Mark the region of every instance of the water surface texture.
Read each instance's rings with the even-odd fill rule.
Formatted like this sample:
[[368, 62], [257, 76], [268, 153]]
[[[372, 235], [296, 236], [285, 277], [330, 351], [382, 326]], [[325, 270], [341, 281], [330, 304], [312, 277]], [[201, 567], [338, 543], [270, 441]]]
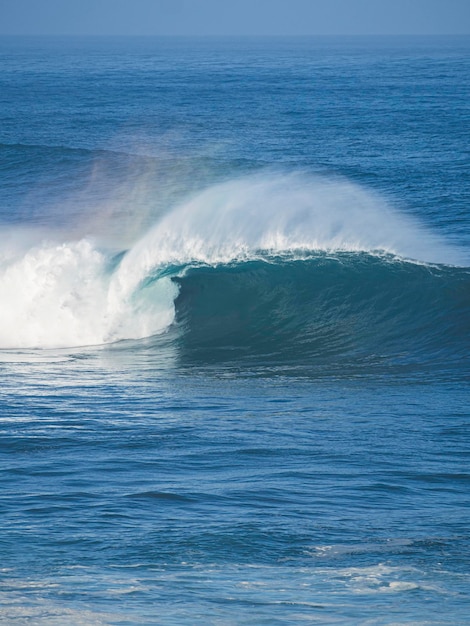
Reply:
[[469, 404], [470, 298], [469, 134], [470, 128], [470, 42], [469, 38], [179, 39], [64, 39], [2, 38], [0, 44], [0, 400], [1, 448], [0, 622], [13, 625], [256, 625], [269, 624], [466, 625], [470, 611]]

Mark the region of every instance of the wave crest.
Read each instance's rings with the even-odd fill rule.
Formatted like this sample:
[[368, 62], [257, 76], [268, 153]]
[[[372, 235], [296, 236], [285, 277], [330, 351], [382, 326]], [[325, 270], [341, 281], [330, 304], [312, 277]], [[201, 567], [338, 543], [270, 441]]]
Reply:
[[397, 211], [378, 195], [344, 179], [309, 177], [299, 174], [265, 174], [230, 181], [210, 187], [175, 208], [161, 219], [127, 254], [120, 269], [118, 279], [132, 288], [153, 268], [171, 264], [184, 264], [196, 261], [211, 264], [226, 263], [232, 260], [252, 258], [261, 250], [277, 253], [293, 250], [330, 251], [380, 251], [419, 261], [452, 264], [466, 264], [463, 253], [448, 245], [409, 217]]
[[[183, 284], [178, 278], [188, 273], [195, 264], [216, 265], [263, 260], [271, 263], [274, 255], [286, 255], [305, 260], [309, 254], [327, 253], [386, 253], [423, 262], [465, 264], [462, 253], [443, 242], [410, 218], [398, 212], [378, 196], [346, 180], [307, 177], [300, 174], [271, 174], [233, 180], [210, 187], [169, 210], [150, 230], [127, 251], [116, 256], [102, 251], [90, 240], [31, 244], [14, 246], [0, 257], [0, 348], [68, 347], [107, 343], [125, 339], [139, 339], [165, 331], [175, 321], [175, 300]], [[224, 296], [236, 308], [238, 304], [226, 290]], [[273, 296], [266, 300], [275, 309], [280, 307]], [[210, 304], [216, 308], [217, 294], [213, 294]], [[222, 283], [218, 288], [220, 295], [225, 287]], [[288, 282], [292, 275], [282, 274]]]

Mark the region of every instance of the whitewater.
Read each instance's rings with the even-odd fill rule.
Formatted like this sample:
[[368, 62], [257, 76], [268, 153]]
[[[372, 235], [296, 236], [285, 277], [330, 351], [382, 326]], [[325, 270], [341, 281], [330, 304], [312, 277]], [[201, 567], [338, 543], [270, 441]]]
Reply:
[[25, 626], [214, 625], [308, 624], [466, 626], [469, 612], [469, 529], [470, 231], [469, 198], [470, 43], [468, 38], [176, 39], [25, 38], [0, 38], [0, 510], [0, 623]]

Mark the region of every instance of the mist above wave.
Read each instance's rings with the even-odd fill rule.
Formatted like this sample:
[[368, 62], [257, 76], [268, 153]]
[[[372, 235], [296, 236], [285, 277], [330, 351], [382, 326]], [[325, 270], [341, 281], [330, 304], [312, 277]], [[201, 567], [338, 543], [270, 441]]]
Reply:
[[116, 261], [92, 239], [49, 241], [43, 231], [35, 238], [30, 230], [25, 238], [18, 230], [10, 233], [8, 244], [5, 239], [0, 256], [0, 348], [68, 347], [107, 343], [125, 339], [137, 339], [164, 332], [174, 322], [178, 288], [168, 276], [158, 278], [158, 273], [171, 266], [183, 267], [192, 263], [219, 264], [296, 251], [352, 251], [385, 252], [425, 262], [465, 264], [461, 253], [443, 242], [409, 217], [398, 212], [376, 194], [343, 179], [313, 178], [298, 174], [280, 174], [271, 173], [233, 180], [209, 187], [170, 209]]
[[248, 258], [263, 249], [275, 253], [298, 250], [386, 252], [417, 261], [458, 265], [466, 263], [462, 252], [448, 245], [413, 219], [395, 209], [377, 194], [344, 179], [312, 177], [296, 174], [265, 174], [230, 181], [210, 187], [176, 207], [157, 222], [153, 228], [136, 243], [123, 260], [116, 279], [134, 287], [152, 268], [170, 263], [179, 264], [195, 261], [212, 264]]

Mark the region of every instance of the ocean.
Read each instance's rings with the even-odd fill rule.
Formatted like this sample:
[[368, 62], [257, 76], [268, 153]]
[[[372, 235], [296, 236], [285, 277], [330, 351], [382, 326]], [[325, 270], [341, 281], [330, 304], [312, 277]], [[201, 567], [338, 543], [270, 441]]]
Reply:
[[274, 625], [279, 624], [470, 625], [470, 359], [470, 37], [296, 38], [0, 38], [0, 520], [0, 622], [9, 625]]

